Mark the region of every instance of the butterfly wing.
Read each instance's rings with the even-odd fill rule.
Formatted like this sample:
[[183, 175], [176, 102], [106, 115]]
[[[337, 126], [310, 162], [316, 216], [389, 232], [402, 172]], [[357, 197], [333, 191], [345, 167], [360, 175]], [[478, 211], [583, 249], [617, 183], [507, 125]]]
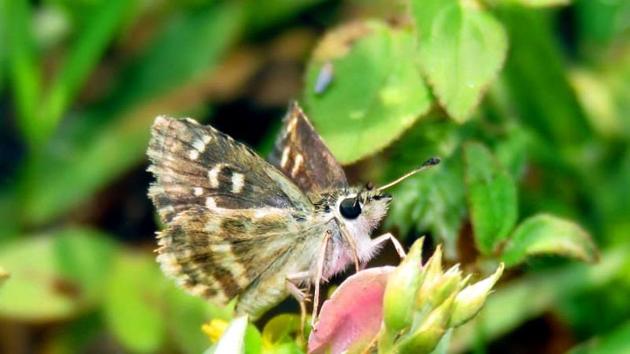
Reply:
[[210, 127], [201, 125], [191, 120], [180, 120], [158, 117], [153, 125], [148, 155], [152, 163], [149, 169], [156, 177], [156, 182], [150, 187], [149, 194], [155, 205], [162, 220], [168, 227], [158, 235], [158, 259], [165, 273], [173, 277], [190, 292], [223, 303], [244, 291], [254, 281], [258, 282], [267, 268], [283, 266], [278, 264], [297, 242], [305, 235], [304, 228], [315, 208], [305, 195], [279, 171], [248, 148]]
[[300, 187], [307, 194], [320, 192], [325, 190], [347, 188], [348, 184], [344, 171], [316, 132], [306, 116], [296, 102], [290, 105], [289, 110], [284, 120], [282, 131], [268, 160]]
[[[294, 216], [286, 209], [270, 208], [263, 211], [257, 210], [228, 210], [222, 214], [209, 213], [204, 208], [196, 207], [178, 214], [158, 237], [158, 260], [164, 272], [175, 279], [179, 285], [191, 293], [211, 300], [216, 303], [224, 304], [236, 296], [245, 293], [252, 295], [258, 300], [245, 303], [246, 311], [253, 316], [259, 315], [262, 310], [279, 301], [286, 295], [283, 288], [286, 274], [281, 276], [281, 282], [269, 282], [269, 275], [281, 274], [288, 261], [301, 262], [293, 267], [307, 267], [310, 262], [309, 257], [296, 256], [292, 253], [306, 246], [300, 239], [309, 235], [304, 224], [296, 223]], [[265, 285], [256, 288], [256, 284]], [[317, 242], [311, 238], [310, 242]]]
[[152, 163], [148, 170], [154, 174], [156, 181], [150, 188], [149, 195], [153, 201], [163, 222], [168, 223], [179, 213], [192, 207], [203, 206], [210, 210], [233, 209], [258, 209], [267, 207], [284, 208], [306, 211], [312, 208], [311, 203], [299, 189], [279, 171], [261, 158], [249, 148], [211, 127], [201, 125], [190, 119], [180, 120], [158, 116], [152, 128], [152, 136], [149, 144], [148, 155]]

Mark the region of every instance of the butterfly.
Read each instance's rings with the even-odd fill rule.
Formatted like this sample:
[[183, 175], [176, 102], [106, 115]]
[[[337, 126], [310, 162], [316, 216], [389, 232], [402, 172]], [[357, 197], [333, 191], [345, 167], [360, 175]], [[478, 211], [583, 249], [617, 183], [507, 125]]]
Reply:
[[373, 257], [386, 241], [391, 241], [402, 258], [405, 253], [399, 242], [389, 233], [372, 239], [370, 235], [386, 214], [391, 198], [384, 190], [424, 168], [437, 164], [439, 159], [430, 159], [419, 168], [380, 188], [371, 185], [350, 187], [342, 168], [315, 130], [297, 103], [292, 103], [283, 121], [283, 128], [267, 162], [248, 147], [211, 127], [202, 125], [189, 118], [179, 119], [157, 117], [152, 127], [148, 153], [151, 164], [148, 169], [156, 179], [149, 189], [149, 194], [165, 227], [158, 235], [157, 259], [163, 271], [190, 293], [222, 305], [237, 297], [236, 314], [248, 314], [253, 320], [291, 294], [298, 299], [303, 310], [309, 287], [314, 286], [313, 319], [317, 310], [320, 283], [343, 271], [352, 264], [358, 269]]

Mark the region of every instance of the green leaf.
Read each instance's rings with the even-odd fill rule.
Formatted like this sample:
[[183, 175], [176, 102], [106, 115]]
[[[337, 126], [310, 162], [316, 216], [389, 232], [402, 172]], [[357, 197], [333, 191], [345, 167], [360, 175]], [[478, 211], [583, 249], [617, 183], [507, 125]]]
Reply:
[[212, 70], [235, 39], [240, 29], [241, 9], [239, 3], [218, 4], [175, 15], [150, 46], [121, 78], [119, 89], [115, 89], [112, 98], [80, 115], [69, 129], [55, 137], [44, 151], [30, 160], [19, 179], [23, 217], [25, 222], [32, 224], [40, 224], [60, 215], [142, 160], [146, 150], [152, 121], [159, 114], [176, 114], [203, 102], [205, 96], [194, 94], [204, 82], [200, 77], [206, 78], [215, 75]]
[[518, 214], [517, 195], [516, 185], [512, 177], [498, 162], [486, 147], [478, 143], [469, 143], [464, 147], [465, 167], [465, 176], [467, 191], [467, 196], [476, 245], [483, 254], [492, 254], [498, 245], [507, 238], [516, 222]]
[[556, 255], [573, 258], [589, 262], [595, 261], [598, 257], [598, 251], [589, 234], [575, 223], [555, 216], [546, 214], [538, 214], [527, 219], [518, 226], [503, 250], [502, 259], [509, 267], [525, 261], [529, 256], [546, 255]]
[[35, 145], [37, 124], [36, 120], [41, 91], [41, 80], [38, 61], [33, 34], [31, 32], [31, 6], [29, 1], [23, 0], [0, 0], [0, 22], [4, 29], [6, 41], [5, 48], [7, 53], [8, 77], [11, 83], [17, 114], [17, 123], [28, 144]]
[[5, 245], [0, 251], [0, 262], [11, 275], [10, 281], [6, 282], [0, 292], [0, 312], [2, 316], [38, 322], [67, 319], [91, 308], [101, 301], [104, 287], [103, 280], [109, 270], [114, 251], [114, 245], [102, 234], [94, 231], [82, 229], [68, 229], [57, 233], [44, 236], [35, 236], [14, 241]]
[[497, 75], [503, 64], [507, 50], [507, 36], [503, 27], [492, 15], [480, 7], [476, 1], [444, 0], [412, 0], [411, 5], [412, 16], [415, 21], [417, 28], [419, 62], [422, 70], [440, 103], [454, 120], [461, 123], [469, 119], [472, 111], [480, 101], [485, 90]]
[[265, 347], [274, 347], [279, 346], [288, 342], [293, 342], [293, 338], [295, 333], [299, 332], [300, 326], [300, 316], [293, 314], [282, 314], [277, 316], [276, 316], [267, 322], [264, 327], [262, 334], [262, 341]]
[[38, 141], [43, 142], [53, 132], [64, 113], [89, 75], [125, 19], [124, 15], [136, 7], [137, 0], [130, 1], [122, 0], [102, 1], [91, 10], [92, 16], [87, 17], [87, 22], [80, 32], [76, 42], [72, 44], [68, 55], [60, 71], [55, 78], [48, 94], [45, 98], [40, 116], [40, 124], [38, 124]]
[[[304, 93], [306, 110], [320, 134], [337, 159], [343, 163], [350, 163], [373, 154], [387, 146], [431, 107], [431, 98], [415, 64], [413, 33], [405, 29], [394, 29], [382, 22], [372, 21], [351, 24], [330, 32], [318, 46], [308, 66]], [[330, 75], [330, 83], [321, 88], [322, 75]]]
[[109, 276], [106, 280], [107, 285], [104, 306], [105, 318], [109, 328], [118, 341], [127, 348], [135, 352], [155, 352], [160, 348], [165, 336], [165, 325], [168, 321], [164, 316], [164, 300], [162, 296], [162, 291], [166, 279], [161, 273], [157, 264], [153, 258], [143, 254], [131, 254], [121, 253], [116, 260]]

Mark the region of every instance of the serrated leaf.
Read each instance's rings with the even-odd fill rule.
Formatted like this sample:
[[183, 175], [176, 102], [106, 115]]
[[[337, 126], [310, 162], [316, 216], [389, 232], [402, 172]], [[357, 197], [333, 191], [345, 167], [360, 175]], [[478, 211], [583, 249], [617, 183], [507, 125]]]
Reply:
[[157, 264], [153, 258], [143, 254], [121, 253], [117, 258], [107, 282], [104, 307], [105, 318], [110, 330], [120, 343], [127, 348], [135, 352], [154, 352], [159, 349], [164, 339], [166, 319], [163, 310], [165, 305], [161, 295], [165, 279], [161, 273]]
[[548, 255], [557, 255], [592, 262], [596, 260], [599, 255], [590, 235], [576, 223], [548, 214], [538, 214], [527, 219], [519, 225], [504, 248], [502, 254], [503, 260], [509, 267], [525, 261], [529, 256]]
[[420, 66], [439, 101], [454, 120], [461, 123], [469, 119], [472, 111], [480, 101], [485, 90], [497, 75], [503, 64], [507, 50], [507, 35], [501, 23], [474, 1], [446, 0], [412, 0], [411, 5], [411, 13], [417, 27], [418, 51]]
[[93, 307], [102, 300], [103, 286], [102, 280], [109, 271], [115, 247], [103, 234], [91, 230], [81, 229], [68, 229], [54, 234], [24, 238], [4, 245], [0, 252], [0, 262], [11, 275], [10, 280], [5, 283], [0, 292], [0, 315], [25, 320], [39, 322], [67, 319]]
[[[379, 151], [388, 145], [430, 108], [432, 100], [415, 64], [414, 41], [412, 33], [405, 29], [395, 29], [378, 20], [350, 24], [335, 30], [328, 34], [317, 47], [307, 69], [304, 97], [306, 110], [320, 134], [337, 159], [343, 163], [351, 163]], [[319, 75], [331, 75], [328, 84], [322, 87]], [[331, 66], [330, 71], [322, 73], [322, 69]]]
[[466, 145], [464, 149], [465, 167], [465, 177], [467, 189], [467, 197], [476, 245], [483, 254], [492, 254], [498, 245], [507, 238], [515, 224], [518, 216], [517, 193], [516, 185], [512, 177], [498, 162], [486, 147], [478, 143], [471, 143]]

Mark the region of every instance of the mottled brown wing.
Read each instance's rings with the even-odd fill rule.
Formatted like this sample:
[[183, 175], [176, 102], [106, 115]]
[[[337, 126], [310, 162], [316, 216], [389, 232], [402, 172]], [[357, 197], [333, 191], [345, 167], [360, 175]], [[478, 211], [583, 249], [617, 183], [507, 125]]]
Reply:
[[211, 212], [223, 209], [241, 210], [239, 209], [284, 208], [304, 211], [312, 209], [312, 204], [293, 182], [247, 147], [211, 127], [201, 125], [191, 119], [177, 119], [158, 117], [153, 125], [148, 155], [152, 163], [148, 170], [154, 174], [156, 180], [150, 188], [149, 195], [153, 201], [163, 222], [168, 223], [179, 213], [194, 207], [203, 207]]
[[306, 116], [295, 101], [290, 106], [283, 123], [283, 128], [276, 142], [274, 149], [269, 157], [269, 161], [300, 187], [307, 194], [320, 192], [325, 190], [345, 188], [348, 184], [344, 171], [316, 132]]
[[[218, 304], [224, 304], [236, 296], [245, 292], [252, 283], [264, 282], [260, 277], [264, 272], [278, 273], [291, 255], [292, 250], [301, 239], [308, 236], [307, 230], [309, 225], [295, 220], [305, 220], [286, 209], [270, 208], [262, 210], [233, 210], [225, 209], [218, 213], [209, 213], [205, 208], [195, 207], [187, 210], [175, 216], [167, 228], [158, 234], [158, 260], [164, 272], [175, 279], [179, 285], [192, 294], [206, 298]], [[310, 258], [303, 261], [310, 262]]]

